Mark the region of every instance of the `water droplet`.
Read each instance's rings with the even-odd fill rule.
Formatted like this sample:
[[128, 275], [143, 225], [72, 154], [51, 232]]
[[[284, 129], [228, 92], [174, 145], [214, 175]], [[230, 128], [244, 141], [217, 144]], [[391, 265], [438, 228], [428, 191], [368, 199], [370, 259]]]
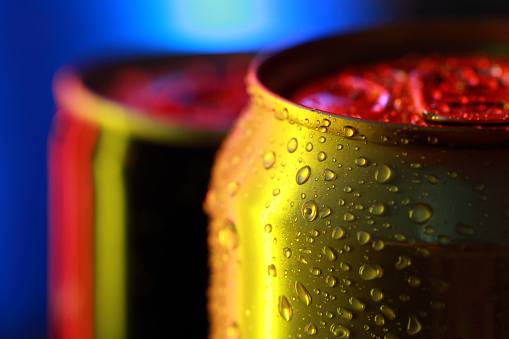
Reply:
[[323, 152], [319, 152], [317, 155], [317, 160], [321, 162], [322, 161], [324, 161], [327, 157], [325, 153]]
[[393, 334], [389, 333], [385, 335], [384, 334], [384, 339], [399, 339], [399, 337]]
[[268, 169], [270, 168], [274, 165], [275, 161], [275, 153], [273, 152], [268, 152], [263, 158], [263, 164], [266, 169]]
[[325, 245], [322, 250], [326, 257], [329, 261], [335, 261], [337, 257], [336, 254], [335, 250], [332, 247]]
[[351, 311], [343, 307], [339, 307], [338, 306], [337, 311], [339, 317], [347, 320], [351, 320], [353, 317], [353, 315]]
[[309, 221], [310, 222], [316, 219], [318, 207], [316, 202], [312, 200], [305, 202], [302, 208], [302, 214], [305, 220]]
[[379, 265], [375, 264], [363, 264], [359, 269], [359, 276], [364, 280], [368, 281], [377, 278], [381, 277], [383, 273], [383, 270]]
[[311, 173], [311, 170], [309, 166], [305, 166], [298, 170], [296, 177], [296, 182], [300, 185], [301, 185], [308, 181], [309, 178]]
[[431, 219], [433, 215], [433, 209], [429, 205], [422, 203], [416, 203], [409, 211], [409, 216], [411, 220], [415, 223], [420, 224], [424, 223]]
[[383, 316], [379, 314], [377, 314], [376, 316], [375, 314], [374, 321], [377, 326], [383, 326], [385, 324], [385, 320]]
[[237, 231], [235, 226], [233, 222], [227, 222], [225, 226], [219, 231], [219, 241], [222, 246], [227, 249], [232, 250], [230, 249], [235, 249], [238, 245], [238, 240]]
[[330, 331], [335, 337], [345, 339], [350, 338], [350, 330], [342, 325], [338, 324], [334, 323], [336, 324], [331, 325]]
[[400, 255], [402, 256], [399, 256], [398, 260], [395, 264], [395, 268], [398, 270], [402, 270], [407, 267], [411, 265], [411, 259], [409, 256], [405, 255]]
[[357, 231], [357, 242], [358, 240], [359, 244], [364, 245], [368, 243], [371, 237], [371, 234], [367, 232], [363, 231], [359, 231], [358, 233]]
[[408, 282], [410, 286], [415, 287], [419, 287], [421, 285], [421, 281], [420, 278], [414, 276], [410, 276], [409, 278], [408, 276], [407, 282]]
[[457, 171], [453, 170], [447, 172], [447, 176], [452, 179], [457, 179], [459, 175]]
[[379, 183], [387, 183], [391, 178], [393, 174], [393, 173], [390, 167], [386, 164], [382, 164], [375, 172], [375, 181]]
[[410, 335], [414, 335], [420, 332], [422, 328], [421, 324], [420, 323], [417, 318], [413, 315], [409, 315], [408, 318], [408, 322], [406, 332]]
[[302, 302], [307, 306], [311, 305], [312, 300], [311, 296], [307, 290], [301, 282], [297, 281], [294, 284], [294, 290], [297, 295], [298, 296], [300, 301]]
[[355, 159], [355, 164], [360, 167], [362, 167], [367, 166], [368, 162], [366, 158], [362, 157], [359, 157]]
[[338, 226], [333, 230], [332, 235], [332, 239], [338, 240], [344, 237], [346, 232], [345, 231], [343, 227], [339, 226]]
[[383, 291], [377, 288], [372, 288], [370, 292], [371, 297], [374, 302], [378, 302], [382, 300], [384, 296], [384, 295]]
[[278, 196], [280, 193], [280, 189], [274, 189], [273, 194], [273, 196]]
[[355, 311], [362, 312], [364, 311], [366, 306], [365, 305], [361, 300], [355, 297], [350, 297], [349, 299], [349, 303]]
[[395, 193], [399, 192], [399, 187], [394, 185], [393, 185], [388, 188], [389, 192], [394, 193]]
[[432, 300], [431, 302], [430, 300], [430, 305], [433, 309], [438, 310], [443, 310], [445, 307], [445, 302], [437, 300]]
[[337, 280], [334, 276], [328, 275], [325, 280], [325, 282], [328, 287], [332, 287], [336, 286], [337, 282], [338, 282]]
[[342, 150], [343, 149], [343, 145], [339, 144], [338, 144], [336, 148], [338, 150]]
[[286, 247], [283, 250], [283, 254], [286, 258], [290, 258], [292, 254], [292, 250], [290, 248]]
[[310, 273], [315, 276], [317, 276], [321, 274], [322, 272], [320, 268], [316, 267], [311, 267], [310, 269]]
[[390, 320], [394, 320], [396, 317], [396, 315], [393, 309], [389, 306], [384, 304], [385, 305], [380, 306], [380, 311]]
[[344, 219], [345, 221], [349, 221], [350, 222], [355, 221], [356, 217], [351, 213], [348, 212], [344, 214]]
[[475, 230], [474, 227], [462, 223], [458, 223], [455, 229], [456, 232], [462, 235], [470, 236], [474, 235]]
[[320, 218], [322, 219], [326, 218], [332, 214], [332, 210], [328, 207], [324, 208], [320, 213]]
[[351, 267], [347, 263], [343, 262], [341, 262], [340, 265], [340, 270], [345, 272], [350, 271]]
[[323, 173], [324, 180], [327, 181], [332, 181], [336, 179], [337, 178], [337, 174], [333, 171], [328, 169], [325, 169]]
[[345, 191], [343, 192], [350, 193], [353, 191], [353, 188], [350, 186], [346, 185], [343, 190]]
[[475, 183], [474, 184], [472, 188], [474, 191], [481, 191], [485, 189], [485, 185], [484, 182], [479, 181]]
[[271, 233], [272, 231], [272, 225], [270, 224], [266, 224], [264, 227], [264, 232], [267, 233]]
[[432, 174], [429, 174], [425, 175], [425, 177], [428, 182], [429, 183], [435, 185], [433, 184], [438, 184], [439, 182], [439, 178], [436, 176]]
[[313, 323], [309, 323], [309, 324], [305, 326], [304, 331], [307, 335], [315, 335], [317, 332], [317, 327]]
[[331, 125], [331, 121], [327, 119], [323, 119], [322, 124], [323, 126], [328, 127]]
[[396, 233], [394, 236], [394, 238], [398, 241], [404, 241], [406, 240], [406, 236], [402, 233]]
[[237, 182], [233, 181], [229, 183], [226, 189], [228, 193], [230, 196], [234, 196], [238, 190], [239, 188], [239, 184]]
[[291, 153], [295, 152], [298, 146], [298, 142], [296, 138], [293, 138], [289, 140], [287, 144], [287, 149], [289, 153]]
[[279, 313], [285, 321], [290, 321], [292, 318], [293, 312], [290, 304], [288, 300], [285, 296], [280, 296], [279, 298], [278, 307]]
[[313, 144], [310, 142], [308, 142], [305, 147], [306, 151], [310, 152], [310, 150], [311, 152], [313, 148]]
[[227, 328], [226, 330], [226, 334], [228, 339], [239, 339], [240, 337], [240, 330], [237, 323], [236, 322], [232, 322]]
[[374, 215], [378, 216], [382, 216], [386, 214], [386, 209], [387, 211], [386, 205], [382, 202], [376, 202], [369, 208], [369, 212]]
[[451, 241], [450, 237], [447, 235], [438, 235], [437, 237], [437, 241], [439, 244], [446, 245], [450, 243]]
[[268, 275], [271, 277], [275, 277], [277, 276], [277, 272], [276, 268], [274, 264], [269, 264], [268, 267]]
[[345, 126], [343, 129], [344, 136], [347, 137], [353, 137], [356, 133], [356, 129], [350, 126]]
[[324, 143], [326, 140], [326, 138], [322, 136], [321, 137], [320, 135], [319, 140], [320, 143]]
[[375, 239], [372, 244], [373, 249], [377, 251], [378, 251], [382, 250], [385, 246], [385, 243], [380, 239]]

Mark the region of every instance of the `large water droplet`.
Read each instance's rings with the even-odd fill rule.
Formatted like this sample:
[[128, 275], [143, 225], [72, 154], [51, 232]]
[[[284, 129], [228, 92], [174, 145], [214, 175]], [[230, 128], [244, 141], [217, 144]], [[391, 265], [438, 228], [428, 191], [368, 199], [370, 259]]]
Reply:
[[235, 226], [233, 222], [227, 222], [225, 226], [219, 231], [219, 241], [222, 246], [227, 249], [232, 250], [230, 249], [235, 249], [238, 245], [238, 240], [237, 231]]
[[322, 151], [318, 153], [317, 156], [317, 160], [321, 162], [322, 161], [323, 161], [327, 158], [326, 154]]
[[348, 212], [344, 214], [344, 220], [347, 221], [351, 222], [355, 221], [356, 218], [355, 215], [349, 212]]
[[263, 164], [266, 169], [268, 169], [270, 168], [274, 165], [275, 161], [275, 153], [273, 152], [268, 152], [263, 158]]
[[301, 185], [308, 181], [309, 178], [311, 173], [311, 170], [309, 166], [305, 166], [298, 170], [296, 177], [296, 182], [300, 185]]
[[393, 173], [392, 172], [391, 168], [386, 164], [382, 164], [375, 172], [375, 181], [379, 183], [387, 183], [391, 178]]
[[338, 306], [337, 311], [339, 317], [347, 320], [351, 320], [353, 317], [353, 313], [349, 310], [343, 307], [339, 307]]
[[398, 260], [395, 264], [395, 268], [398, 270], [402, 270], [407, 267], [411, 265], [411, 259], [409, 256], [405, 255], [400, 255], [402, 256], [399, 256]]
[[359, 157], [355, 159], [355, 164], [360, 167], [362, 167], [367, 166], [368, 162], [366, 158], [362, 157]]
[[377, 288], [373, 288], [372, 290], [371, 288], [370, 294], [373, 301], [378, 302], [382, 300], [384, 296], [384, 295], [383, 291]]
[[385, 324], [385, 320], [383, 316], [379, 314], [377, 314], [376, 316], [375, 314], [374, 321], [377, 326], [383, 326]]
[[433, 215], [433, 209], [429, 205], [422, 203], [416, 203], [409, 211], [409, 216], [411, 220], [415, 223], [420, 224], [424, 223], [431, 219]]
[[336, 277], [329, 275], [328, 275], [325, 280], [325, 282], [328, 287], [332, 287], [336, 286], [337, 282], [338, 282]]
[[297, 295], [298, 296], [300, 301], [304, 303], [307, 307], [311, 304], [312, 300], [311, 296], [307, 290], [301, 282], [297, 281], [294, 284], [294, 290]]
[[383, 270], [379, 265], [375, 264], [363, 264], [359, 269], [359, 276], [364, 280], [368, 281], [377, 278], [381, 277], [383, 273]]
[[289, 321], [292, 319], [293, 312], [290, 304], [288, 300], [285, 296], [280, 296], [279, 298], [278, 307], [279, 313], [282, 317], [284, 320]]
[[385, 215], [387, 210], [386, 205], [382, 202], [376, 202], [376, 203], [371, 206], [370, 205], [369, 212], [372, 214], [377, 216], [381, 216]]
[[274, 264], [269, 264], [268, 267], [267, 272], [268, 270], [268, 275], [271, 277], [275, 277], [277, 276], [277, 272], [276, 268]]
[[377, 251], [384, 249], [385, 245], [385, 244], [382, 239], [375, 239], [372, 244], [373, 249]]
[[295, 152], [298, 146], [298, 142], [296, 138], [291, 138], [287, 144], [287, 149], [289, 153], [291, 153]]
[[325, 169], [323, 173], [324, 180], [327, 181], [332, 181], [336, 179], [337, 178], [337, 174], [333, 171], [328, 169]]
[[326, 257], [329, 261], [335, 261], [337, 258], [335, 250], [332, 247], [325, 245], [322, 250]]
[[359, 244], [364, 245], [368, 243], [371, 237], [371, 234], [367, 232], [363, 231], [359, 231], [358, 233], [357, 231], [357, 242], [358, 240]]
[[362, 312], [364, 311], [366, 306], [365, 305], [361, 300], [355, 297], [350, 297], [349, 299], [349, 303], [355, 311]]
[[317, 332], [317, 327], [313, 323], [309, 323], [309, 324], [305, 326], [304, 331], [307, 335], [315, 335]]
[[283, 254], [286, 258], [290, 258], [292, 254], [292, 250], [290, 248], [286, 247], [283, 250]]
[[350, 338], [350, 333], [349, 329], [343, 326], [344, 325], [336, 324], [336, 323], [332, 325], [330, 329], [331, 332], [335, 337], [345, 339]]
[[390, 306], [386, 305], [382, 305], [381, 307], [380, 305], [380, 311], [390, 320], [394, 320], [396, 317], [396, 315], [394, 311]]
[[313, 148], [313, 144], [310, 142], [308, 142], [305, 147], [306, 151], [310, 152]]
[[414, 335], [420, 332], [422, 328], [422, 327], [418, 319], [413, 315], [409, 315], [408, 318], [407, 330], [407, 334], [412, 335]]
[[356, 133], [356, 129], [350, 126], [345, 126], [343, 129], [343, 130], [345, 137], [353, 137]]
[[325, 208], [321, 211], [319, 216], [320, 216], [321, 220], [322, 219], [326, 218], [332, 214], [332, 210], [328, 207]]
[[318, 207], [316, 202], [312, 200], [305, 202], [302, 208], [302, 214], [303, 216], [306, 221], [310, 222], [316, 219]]
[[346, 232], [345, 231], [343, 227], [339, 226], [338, 226], [333, 230], [332, 234], [332, 238], [336, 240], [338, 240], [344, 237]]

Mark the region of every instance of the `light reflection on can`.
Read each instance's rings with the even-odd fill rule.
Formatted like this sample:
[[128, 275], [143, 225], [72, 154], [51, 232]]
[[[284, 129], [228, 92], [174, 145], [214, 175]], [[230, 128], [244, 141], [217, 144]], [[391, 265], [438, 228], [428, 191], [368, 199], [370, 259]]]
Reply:
[[[49, 276], [50, 336], [56, 339], [73, 338], [145, 338], [163, 335], [182, 336], [191, 330], [196, 336], [206, 337], [205, 289], [207, 280], [206, 217], [201, 211], [211, 163], [218, 145], [245, 102], [244, 77], [249, 55], [213, 55], [166, 57], [116, 63], [81, 71], [64, 69], [56, 76], [54, 89], [59, 109], [54, 119], [49, 142]], [[183, 238], [193, 237], [193, 244], [184, 245]]]

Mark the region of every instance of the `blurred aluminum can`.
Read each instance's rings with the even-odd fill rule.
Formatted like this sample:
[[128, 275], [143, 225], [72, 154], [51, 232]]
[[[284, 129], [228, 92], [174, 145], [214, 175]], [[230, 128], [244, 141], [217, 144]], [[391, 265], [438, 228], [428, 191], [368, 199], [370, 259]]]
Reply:
[[[77, 69], [64, 68], [55, 76], [54, 91], [58, 107], [49, 139], [49, 273], [50, 337], [57, 339], [96, 338], [119, 339], [130, 338], [183, 337], [191, 331], [195, 337], [205, 337], [207, 333], [206, 297], [207, 267], [206, 233], [207, 219], [202, 210], [211, 164], [217, 147], [247, 99], [243, 80], [251, 56], [244, 54], [149, 57], [124, 61], [106, 62]], [[189, 244], [183, 239], [194, 239]]]

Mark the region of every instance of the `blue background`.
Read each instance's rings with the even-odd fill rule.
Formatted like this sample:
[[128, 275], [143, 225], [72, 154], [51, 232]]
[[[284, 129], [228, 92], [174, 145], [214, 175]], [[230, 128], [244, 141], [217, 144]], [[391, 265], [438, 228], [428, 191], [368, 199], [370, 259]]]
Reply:
[[[63, 0], [0, 0], [0, 339], [46, 338], [46, 232], [47, 216], [46, 143], [54, 108], [51, 90], [51, 81], [56, 70], [62, 65], [107, 57], [156, 53], [255, 51], [278, 42], [299, 41], [335, 31], [353, 30], [393, 21], [403, 16], [435, 12], [435, 8], [454, 11], [454, 6], [449, 4], [447, 9], [439, 1], [415, 2], [411, 7], [404, 1], [357, 0], [353, 1], [325, 0], [208, 0], [154, 0], [150, 1], [92, 0], [83, 1]], [[463, 13], [497, 10], [508, 7], [497, 1], [488, 1], [481, 7], [458, 2]]]

